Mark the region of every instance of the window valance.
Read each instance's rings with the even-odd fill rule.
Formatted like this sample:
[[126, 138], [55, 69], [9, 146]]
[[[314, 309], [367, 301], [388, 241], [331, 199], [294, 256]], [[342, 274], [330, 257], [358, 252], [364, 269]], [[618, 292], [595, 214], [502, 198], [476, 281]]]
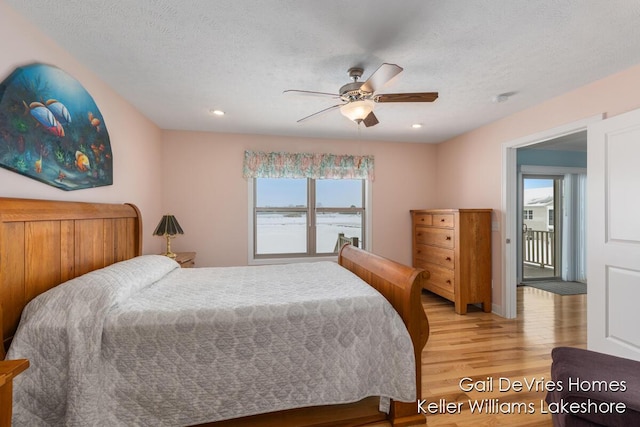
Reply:
[[274, 152], [269, 153], [263, 152], [245, 151], [243, 171], [243, 176], [247, 178], [304, 178], [327, 179], [367, 179], [373, 181], [374, 177], [374, 156], [341, 155], [317, 153], [296, 153]]

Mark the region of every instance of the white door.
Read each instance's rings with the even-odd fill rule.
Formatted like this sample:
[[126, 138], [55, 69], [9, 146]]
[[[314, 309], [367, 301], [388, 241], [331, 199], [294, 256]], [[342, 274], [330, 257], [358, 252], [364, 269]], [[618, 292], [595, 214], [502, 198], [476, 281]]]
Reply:
[[587, 202], [588, 240], [587, 250], [588, 262], [588, 349], [640, 360], [640, 261], [640, 142], [640, 110], [635, 110], [588, 126], [588, 167], [589, 173]]

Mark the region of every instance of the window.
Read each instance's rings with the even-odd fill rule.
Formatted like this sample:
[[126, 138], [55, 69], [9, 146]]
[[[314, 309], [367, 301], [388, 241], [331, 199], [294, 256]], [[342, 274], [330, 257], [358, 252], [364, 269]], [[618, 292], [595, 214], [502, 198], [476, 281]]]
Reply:
[[526, 208], [523, 212], [523, 219], [526, 220], [532, 220], [533, 218], [533, 210], [526, 210]]
[[248, 180], [249, 192], [249, 233], [248, 255], [250, 264], [296, 259], [335, 256], [340, 246], [340, 239], [358, 240], [360, 248], [370, 249], [367, 225], [370, 221], [371, 185], [374, 179], [374, 156], [324, 153], [298, 153], [250, 151], [246, 150], [243, 164], [243, 176]]
[[253, 259], [285, 257], [306, 257], [334, 255], [338, 248], [338, 237], [341, 233], [348, 238], [357, 238], [361, 248], [364, 244], [366, 190], [366, 180], [362, 179], [269, 178], [253, 178]]
[[548, 225], [549, 227], [553, 227], [554, 225], [554, 209], [549, 209], [548, 212]]

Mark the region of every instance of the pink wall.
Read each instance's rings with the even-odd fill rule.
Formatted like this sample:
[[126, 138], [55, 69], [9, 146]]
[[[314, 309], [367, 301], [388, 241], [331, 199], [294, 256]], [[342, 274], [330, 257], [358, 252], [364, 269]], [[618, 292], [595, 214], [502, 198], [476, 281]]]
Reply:
[[45, 63], [59, 67], [77, 79], [92, 96], [100, 109], [110, 136], [114, 161], [114, 184], [110, 186], [66, 192], [2, 168], [0, 168], [0, 196], [65, 200], [120, 203], [125, 202], [135, 203], [141, 210], [145, 224], [143, 247], [145, 253], [158, 252], [160, 248], [158, 240], [151, 235], [150, 225], [159, 220], [161, 213], [161, 191], [158, 185], [163, 175], [160, 167], [162, 155], [160, 130], [97, 77], [7, 5], [0, 1], [0, 38], [3, 42], [0, 52], [0, 80], [4, 80], [16, 67], [36, 62]]
[[500, 221], [500, 231], [493, 231], [493, 271], [494, 285], [493, 300], [494, 304], [500, 304], [502, 293], [501, 287], [503, 278], [502, 242], [504, 241], [501, 185], [502, 175], [502, 144], [510, 141], [603, 113], [610, 117], [640, 107], [640, 65], [638, 65], [518, 113], [437, 145], [437, 203], [444, 207], [491, 208], [495, 210], [494, 221]]
[[177, 216], [185, 234], [176, 238], [171, 245], [174, 250], [197, 251], [197, 266], [210, 266], [247, 265], [248, 248], [248, 183], [242, 176], [242, 163], [245, 150], [303, 152], [329, 152], [340, 154], [375, 155], [375, 181], [372, 186], [373, 218], [373, 250], [381, 255], [407, 264], [411, 263], [410, 209], [433, 207], [435, 198], [435, 146], [427, 144], [313, 139], [254, 135], [172, 131], [164, 131], [164, 187], [163, 206]]

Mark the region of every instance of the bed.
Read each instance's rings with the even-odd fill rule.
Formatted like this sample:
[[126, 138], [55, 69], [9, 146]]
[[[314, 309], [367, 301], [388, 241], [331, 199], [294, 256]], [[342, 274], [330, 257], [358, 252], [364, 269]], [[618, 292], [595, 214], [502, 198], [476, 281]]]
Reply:
[[[140, 256], [142, 228], [140, 213], [135, 206], [127, 204], [107, 204], [0, 198], [0, 301], [3, 311], [1, 333], [5, 349], [9, 345], [17, 329], [23, 309], [30, 300], [50, 289], [86, 273], [138, 262], [160, 263], [172, 274], [176, 274], [166, 260], [159, 260], [152, 256]], [[413, 348], [413, 369], [411, 381], [415, 382], [415, 394], [420, 399], [421, 383], [421, 353], [428, 337], [428, 322], [421, 303], [419, 277], [424, 272], [391, 261], [347, 245], [341, 249], [338, 263], [379, 291], [392, 305], [404, 324]], [[418, 412], [416, 403], [392, 400], [388, 413], [378, 411], [378, 398], [372, 397], [354, 403], [326, 406], [311, 405], [211, 424], [216, 425], [281, 425], [284, 420], [292, 420], [297, 425], [361, 425], [387, 419], [394, 425], [413, 425], [427, 422]], [[238, 402], [227, 402], [231, 407]]]

